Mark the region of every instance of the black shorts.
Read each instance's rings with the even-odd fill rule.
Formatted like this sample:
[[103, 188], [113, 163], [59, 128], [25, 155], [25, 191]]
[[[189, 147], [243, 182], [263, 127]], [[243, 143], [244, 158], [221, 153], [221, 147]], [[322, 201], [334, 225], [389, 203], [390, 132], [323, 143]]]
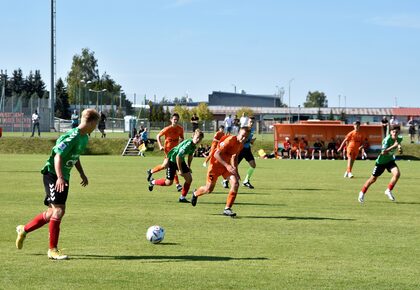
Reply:
[[250, 147], [248, 148], [243, 148], [240, 153], [238, 157], [238, 164], [240, 163], [243, 158], [245, 158], [246, 161], [249, 162], [253, 160], [255, 160]]
[[[69, 185], [64, 187], [64, 191], [62, 192], [56, 192], [55, 189], [55, 185], [57, 180], [57, 176], [55, 174], [48, 172], [46, 172], [43, 176], [43, 181], [46, 195], [44, 201], [44, 203], [47, 207], [51, 204], [65, 204], [67, 199], [69, 187]], [[68, 183], [70, 182], [66, 181], [68, 185]]]
[[375, 164], [375, 166], [372, 173], [373, 176], [377, 177], [381, 176], [385, 169], [390, 173], [393, 168], [398, 167], [395, 161], [391, 161], [385, 164]]
[[[168, 166], [166, 172], [166, 178], [169, 180], [174, 180], [175, 175], [177, 170], [178, 170], [177, 164], [175, 162], [169, 161]], [[186, 163], [183, 161], [181, 164], [182, 169], [183, 173], [187, 173], [191, 171], [190, 170]]]

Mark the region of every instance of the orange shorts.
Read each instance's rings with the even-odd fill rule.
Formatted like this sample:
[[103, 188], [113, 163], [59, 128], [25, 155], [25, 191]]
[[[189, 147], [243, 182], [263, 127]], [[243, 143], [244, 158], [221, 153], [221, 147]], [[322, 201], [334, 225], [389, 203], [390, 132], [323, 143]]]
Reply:
[[223, 176], [224, 179], [227, 179], [231, 174], [225, 167], [221, 165], [217, 165], [215, 166], [212, 164], [210, 164], [208, 169], [207, 176], [207, 183], [211, 183], [215, 184], [216, 183], [219, 176]]
[[351, 148], [347, 148], [347, 156], [349, 159], [356, 160], [358, 155], [358, 150], [353, 149]]

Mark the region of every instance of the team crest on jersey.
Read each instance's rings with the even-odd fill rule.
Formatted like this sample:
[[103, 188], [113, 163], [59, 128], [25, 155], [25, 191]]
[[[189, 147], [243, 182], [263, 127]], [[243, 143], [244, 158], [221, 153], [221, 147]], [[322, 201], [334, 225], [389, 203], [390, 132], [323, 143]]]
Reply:
[[62, 143], [60, 143], [57, 147], [61, 150], [63, 151], [63, 149], [64, 151], [67, 146], [63, 141]]
[[219, 146], [222, 147], [225, 145], [224, 141], [223, 143], [222, 141]]

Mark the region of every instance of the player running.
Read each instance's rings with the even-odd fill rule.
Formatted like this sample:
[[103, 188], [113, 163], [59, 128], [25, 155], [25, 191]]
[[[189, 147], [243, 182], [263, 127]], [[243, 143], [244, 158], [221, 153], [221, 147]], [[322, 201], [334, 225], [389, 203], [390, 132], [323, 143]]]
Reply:
[[362, 146], [363, 138], [362, 134], [360, 132], [360, 121], [357, 121], [353, 123], [354, 129], [346, 135], [345, 139], [343, 141], [337, 151], [338, 153], [346, 144], [347, 156], [348, 160], [347, 165], [347, 169], [344, 175], [344, 178], [353, 178], [354, 176], [352, 172], [353, 165], [357, 157]]
[[382, 149], [381, 153], [377, 157], [373, 171], [371, 176], [365, 183], [362, 189], [359, 194], [358, 199], [360, 203], [364, 203], [364, 197], [369, 187], [374, 183], [375, 183], [378, 177], [381, 176], [385, 169], [392, 174], [391, 180], [386, 190], [385, 189], [385, 194], [391, 201], [395, 201], [392, 191], [396, 184], [400, 176], [400, 171], [395, 161], [395, 155], [394, 155], [397, 150], [401, 155], [402, 151], [401, 145], [402, 137], [398, 135], [400, 131], [400, 127], [396, 126], [390, 129], [389, 135], [386, 136], [382, 142]]
[[[182, 189], [181, 195], [179, 198], [179, 202], [185, 203], [189, 203], [186, 197], [192, 182], [191, 168], [191, 164], [193, 157], [197, 144], [201, 142], [204, 136], [203, 132], [199, 128], [194, 131], [193, 137], [185, 140], [170, 150], [167, 156], [168, 160], [166, 172], [166, 178], [155, 180], [152, 177], [149, 183], [149, 191], [152, 191], [155, 185], [162, 186], [168, 186], [172, 185], [176, 172], [177, 170], [182, 177], [186, 180]], [[188, 166], [184, 159], [187, 154], [188, 156]]]
[[[165, 157], [163, 163], [154, 167], [153, 169], [147, 169], [147, 182], [151, 180], [153, 174], [162, 170], [166, 168], [168, 160], [167, 159], [167, 155], [171, 149], [178, 145], [178, 144], [184, 140], [184, 129], [179, 124], [178, 126], [179, 116], [178, 112], [171, 115], [171, 124], [160, 131], [157, 136], [157, 140], [160, 150], [165, 152]], [[174, 180], [175, 180], [176, 187], [179, 193], [182, 189], [182, 185], [179, 184], [179, 180], [177, 175], [175, 174]], [[165, 138], [164, 145], [162, 145], [161, 137], [164, 136]]]
[[217, 132], [215, 134], [213, 138], [210, 151], [203, 164], [203, 167], [207, 167], [207, 164], [213, 155], [217, 147], [217, 146], [222, 138], [223, 137], [225, 136], [224, 131], [225, 127], [222, 125], [220, 125]]
[[247, 138], [250, 131], [249, 127], [241, 127], [237, 136], [232, 135], [225, 138], [219, 143], [215, 152], [210, 161], [207, 174], [207, 181], [205, 186], [202, 186], [193, 192], [191, 202], [192, 206], [196, 206], [197, 200], [199, 196], [209, 193], [213, 191], [219, 176], [223, 176], [225, 178], [230, 180], [231, 188], [227, 199], [225, 208], [223, 212], [224, 215], [233, 217], [237, 215], [231, 209], [234, 203], [238, 190], [240, 177], [238, 171], [238, 153], [243, 149], [243, 144]]
[[85, 174], [79, 158], [86, 147], [88, 142], [88, 135], [95, 130], [100, 116], [94, 109], [87, 109], [82, 112], [81, 124], [75, 128], [67, 132], [58, 138], [55, 145], [52, 149], [51, 154], [44, 167], [41, 171], [46, 194], [44, 202], [48, 209], [36, 216], [29, 222], [25, 225], [20, 225], [16, 227], [17, 234], [16, 247], [21, 250], [27, 234], [49, 223], [49, 243], [48, 258], [56, 260], [61, 260], [68, 259], [68, 255], [64, 255], [57, 249], [60, 230], [60, 223], [65, 213], [66, 203], [69, 187], [70, 172], [74, 165], [80, 174], [82, 186], [88, 186], [88, 179]]
[[[238, 158], [238, 166], [244, 158], [248, 162], [250, 166], [247, 172], [247, 174], [243, 183], [243, 186], [245, 186], [251, 189], [254, 189], [254, 186], [250, 183], [250, 179], [254, 172], [256, 167], [256, 162], [251, 150], [251, 144], [253, 144], [256, 138], [253, 138], [254, 133], [255, 129], [254, 127], [255, 121], [255, 117], [250, 117], [247, 125], [250, 129], [250, 132], [243, 146], [243, 148], [240, 152]], [[228, 188], [229, 186], [228, 181], [229, 180], [225, 179], [221, 182], [224, 188]]]

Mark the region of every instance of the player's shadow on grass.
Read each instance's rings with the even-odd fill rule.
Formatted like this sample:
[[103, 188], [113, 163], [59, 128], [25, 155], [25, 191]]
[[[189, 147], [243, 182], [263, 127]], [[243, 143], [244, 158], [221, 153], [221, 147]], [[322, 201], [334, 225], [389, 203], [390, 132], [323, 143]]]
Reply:
[[72, 255], [70, 258], [73, 260], [79, 259], [116, 260], [158, 260], [154, 262], [162, 262], [169, 261], [173, 262], [192, 261], [228, 261], [253, 260], [251, 261], [260, 260], [268, 260], [268, 258], [264, 257], [235, 258], [234, 257], [218, 256], [181, 255], [177, 256], [145, 256], [123, 255]]
[[356, 219], [342, 218], [320, 217], [315, 217], [295, 216], [239, 216], [236, 218], [241, 218], [260, 219], [277, 219], [296, 220], [322, 220], [341, 221], [353, 221]]
[[[268, 206], [273, 207], [282, 206], [286, 206], [286, 204], [282, 204], [266, 203], [257, 203], [239, 202], [235, 202], [235, 205], [248, 206]], [[225, 202], [212, 202], [202, 201], [204, 202], [200, 202], [200, 204], [209, 204], [218, 205], [225, 204]]]
[[319, 188], [278, 188], [278, 190], [283, 191], [287, 191], [285, 190], [290, 191], [336, 191], [336, 189]]

